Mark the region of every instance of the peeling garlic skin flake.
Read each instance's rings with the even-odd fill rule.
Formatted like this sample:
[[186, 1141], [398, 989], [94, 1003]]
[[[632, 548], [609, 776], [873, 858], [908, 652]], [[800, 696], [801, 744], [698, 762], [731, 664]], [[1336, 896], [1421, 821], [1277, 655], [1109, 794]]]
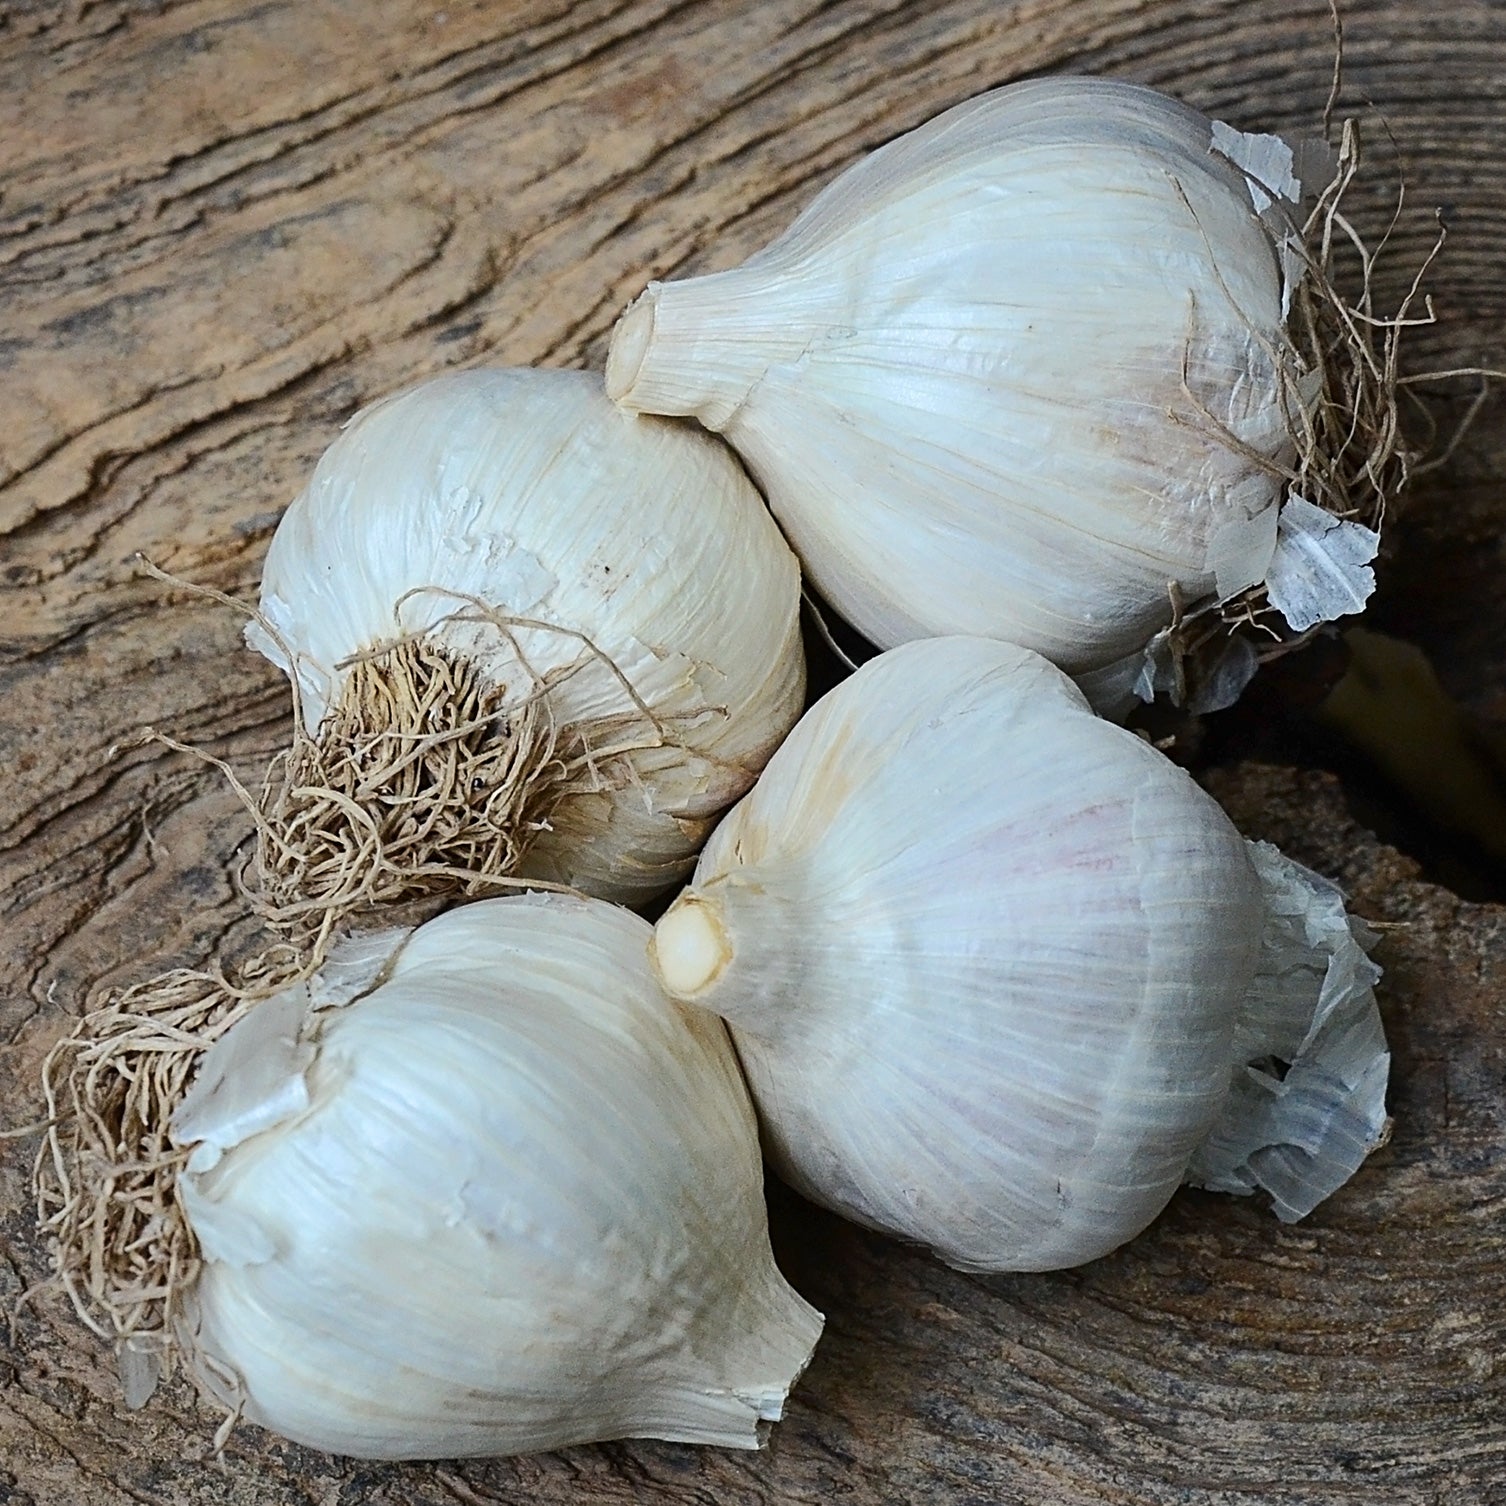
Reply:
[[1189, 777], [1138, 737], [1094, 717], [1072, 683], [1034, 654], [1006, 644], [956, 638], [914, 642], [871, 661], [810, 711], [704, 850], [692, 886], [659, 923], [655, 944], [661, 974], [672, 989], [729, 1020], [776, 1168], [808, 1197], [971, 1270], [1037, 1270], [1077, 1264], [1107, 1253], [1140, 1231], [1169, 1200], [1228, 1097], [1236, 1011], [1255, 974], [1264, 918], [1261, 886], [1236, 829]]
[[299, 1442], [363, 1458], [407, 1458], [512, 1453], [634, 1435], [752, 1448], [809, 1356], [821, 1319], [778, 1276], [769, 1249], [753, 1113], [722, 1025], [665, 999], [647, 968], [648, 924], [601, 902], [535, 895], [472, 904], [419, 928], [398, 955], [389, 979], [364, 998], [308, 1016], [307, 1108], [235, 1145], [183, 1187], [205, 1257], [183, 1332], [204, 1387], [248, 1418]]
[[608, 393], [632, 411], [691, 415], [725, 436], [746, 460], [821, 595], [881, 648], [935, 634], [977, 633], [1027, 645], [1075, 674], [1139, 650], [1170, 618], [1169, 581], [1189, 600], [1233, 594], [1262, 579], [1274, 547], [1283, 469], [1294, 454], [1284, 373], [1286, 275], [1281, 231], [1253, 212], [1250, 182], [1213, 148], [1211, 121], [1151, 90], [1100, 79], [1045, 79], [1009, 86], [959, 106], [856, 163], [820, 195], [782, 237], [737, 269], [651, 286], [620, 320], [607, 367]]

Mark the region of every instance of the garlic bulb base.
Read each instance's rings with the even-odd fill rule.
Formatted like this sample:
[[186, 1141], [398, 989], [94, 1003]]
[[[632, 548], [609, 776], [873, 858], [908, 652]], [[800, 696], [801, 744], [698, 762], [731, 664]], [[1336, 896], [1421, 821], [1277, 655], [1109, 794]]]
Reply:
[[[264, 787], [259, 808], [259, 871], [263, 898], [271, 920], [305, 931], [360, 907], [447, 893], [485, 894], [502, 885], [516, 886], [530, 846], [566, 798], [580, 789], [600, 789], [611, 768], [588, 767], [583, 755], [596, 729], [555, 726], [542, 678], [533, 696], [522, 700], [480, 673], [474, 663], [428, 634], [418, 634], [370, 653], [351, 666], [333, 707], [314, 735], [296, 726], [291, 749]], [[652, 741], [657, 734], [646, 719], [636, 741]]]
[[1248, 851], [1265, 893], [1267, 916], [1258, 971], [1241, 1007], [1234, 1036], [1235, 1072], [1227, 1105], [1211, 1135], [1193, 1158], [1185, 1180], [1191, 1185], [1239, 1194], [1265, 1190], [1282, 1222], [1298, 1221], [1344, 1184], [1390, 1133], [1385, 1098], [1390, 1059], [1373, 988], [1382, 971], [1367, 955], [1376, 938], [1363, 922], [1347, 914], [1340, 890], [1265, 843], [1251, 842]]

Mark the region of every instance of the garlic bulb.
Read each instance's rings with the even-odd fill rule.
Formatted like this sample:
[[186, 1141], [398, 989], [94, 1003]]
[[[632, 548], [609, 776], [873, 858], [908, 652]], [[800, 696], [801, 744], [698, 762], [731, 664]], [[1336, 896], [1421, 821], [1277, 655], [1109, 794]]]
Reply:
[[194, 1147], [178, 1189], [204, 1259], [178, 1327], [198, 1381], [227, 1407], [300, 1443], [369, 1458], [437, 1457], [518, 1452], [632, 1435], [752, 1448], [810, 1355], [822, 1321], [783, 1281], [770, 1256], [755, 1119], [721, 1024], [664, 998], [646, 962], [647, 922], [599, 901], [531, 894], [464, 906], [257, 1006], [212, 1047], [172, 1122], [175, 1140]]
[[[631, 412], [695, 416], [743, 455], [818, 591], [879, 647], [949, 632], [997, 637], [1033, 648], [1074, 674], [1137, 655], [1183, 603], [1226, 599], [1263, 580], [1277, 548], [1277, 511], [1301, 450], [1321, 443], [1309, 420], [1321, 380], [1286, 332], [1303, 266], [1290, 211], [1299, 189], [1284, 142], [1240, 135], [1149, 89], [1099, 79], [1047, 78], [1004, 87], [954, 108], [847, 169], [772, 245], [733, 270], [648, 287], [615, 329], [606, 375], [608, 393]], [[1356, 609], [1349, 589], [1328, 615]]]
[[1256, 861], [1217, 804], [1147, 742], [1094, 716], [1073, 683], [1032, 652], [996, 641], [946, 637], [911, 643], [873, 659], [810, 710], [703, 851], [693, 883], [657, 923], [653, 954], [669, 991], [729, 1021], [775, 1167], [804, 1194], [861, 1222], [927, 1246], [964, 1270], [1034, 1270], [1077, 1264], [1108, 1252], [1143, 1229], [1190, 1174], [1200, 1185], [1272, 1189], [1282, 1217], [1298, 1217], [1348, 1177], [1384, 1128], [1385, 1045], [1370, 985], [1376, 975], [1332, 890], [1269, 849]]
[[265, 565], [260, 614], [247, 639], [294, 676], [305, 737], [264, 809], [262, 860], [276, 898], [289, 904], [392, 898], [451, 885], [477, 892], [495, 874], [515, 872], [638, 904], [684, 874], [716, 815], [745, 789], [800, 710], [805, 675], [798, 630], [799, 568], [741, 468], [719, 443], [675, 424], [626, 418], [602, 395], [599, 376], [567, 371], [483, 370], [444, 375], [361, 412], [335, 442], [279, 525]]

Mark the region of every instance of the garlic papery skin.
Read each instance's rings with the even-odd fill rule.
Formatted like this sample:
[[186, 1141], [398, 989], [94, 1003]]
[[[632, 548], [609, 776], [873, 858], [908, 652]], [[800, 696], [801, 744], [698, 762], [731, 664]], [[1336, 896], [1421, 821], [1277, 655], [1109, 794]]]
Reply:
[[1268, 1191], [1276, 1214], [1286, 1222], [1302, 1218], [1352, 1174], [1391, 1131], [1384, 1102], [1391, 1061], [1373, 989], [1382, 972], [1367, 954], [1378, 938], [1370, 927], [1347, 912], [1342, 893], [1329, 881], [1285, 857], [1271, 843], [1251, 842], [1248, 850], [1264, 889], [1265, 926], [1257, 975], [1236, 1019], [1234, 1080], [1218, 1124], [1197, 1152], [1186, 1174], [1189, 1184], [1235, 1193]]
[[[1375, 1073], [1350, 1070], [1347, 1041], [1325, 1105], [1231, 1098], [1232, 1076], [1248, 1062], [1306, 1051], [1294, 1006], [1316, 1027], [1319, 986], [1337, 943], [1303, 946], [1295, 932], [1270, 945], [1278, 976], [1259, 974], [1270, 931], [1269, 890], [1244, 841], [1213, 800], [1148, 742], [1094, 716], [1073, 683], [1031, 651], [994, 641], [943, 637], [906, 644], [867, 663], [810, 710], [703, 850], [692, 884], [657, 923], [654, 961], [669, 991], [729, 1021], [775, 1168], [807, 1197], [973, 1271], [1035, 1270], [1074, 1265], [1107, 1253], [1142, 1230], [1166, 1204], [1211, 1136], [1220, 1137], [1198, 1179], [1237, 1190], [1269, 1185], [1241, 1105], [1260, 1117], [1261, 1147], [1303, 1139], [1307, 1190], [1331, 1191], [1352, 1172], [1353, 1129], [1373, 1147]], [[1347, 999], [1339, 1013], [1379, 1024], [1368, 988]], [[1350, 1118], [1340, 1111], [1360, 1076], [1366, 1104]]]
[[797, 563], [736, 459], [719, 443], [680, 424], [628, 418], [605, 398], [598, 375], [568, 371], [482, 370], [445, 374], [361, 412], [335, 441], [279, 525], [264, 568], [259, 616], [247, 640], [293, 675], [306, 740], [296, 746], [285, 781], [265, 809], [262, 858], [276, 902], [294, 905], [324, 894], [341, 903], [376, 874], [374, 901], [447, 886], [480, 893], [497, 873], [517, 873], [636, 905], [685, 875], [715, 816], [744, 790], [800, 711], [804, 688]]
[[197, 1379], [211, 1395], [246, 1418], [306, 1445], [366, 1458], [408, 1458], [513, 1453], [630, 1435], [753, 1448], [812, 1352], [822, 1320], [779, 1276], [769, 1248], [756, 1120], [721, 1022], [667, 1000], [647, 965], [648, 923], [604, 902], [551, 894], [482, 901], [441, 916], [402, 939], [368, 991], [348, 1003], [331, 1003], [320, 979], [258, 1005], [211, 1049], [172, 1126], [193, 1151], [178, 1188], [203, 1260], [177, 1327]]
[[819, 593], [879, 647], [943, 633], [994, 636], [1032, 648], [1074, 674], [1138, 652], [1183, 603], [1227, 598], [1263, 580], [1277, 546], [1277, 515], [1316, 384], [1285, 331], [1299, 266], [1289, 214], [1299, 185], [1240, 135], [1151, 90], [1099, 79], [1049, 78], [1010, 85], [954, 108], [847, 169], [775, 242], [736, 269], [650, 286], [618, 323], [607, 367], [607, 391], [631, 411], [695, 416], [743, 455]]

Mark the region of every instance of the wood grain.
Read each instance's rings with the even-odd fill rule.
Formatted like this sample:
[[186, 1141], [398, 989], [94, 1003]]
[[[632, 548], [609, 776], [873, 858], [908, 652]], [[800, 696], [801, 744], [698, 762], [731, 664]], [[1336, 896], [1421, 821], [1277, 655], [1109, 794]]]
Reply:
[[[733, 264], [782, 227], [829, 177], [858, 154], [969, 94], [1037, 70], [1075, 69], [1151, 82], [1248, 129], [1315, 130], [1332, 73], [1331, 23], [1322, 0], [1272, 8], [1219, 0], [549, 0], [421, 5], [408, 0], [84, 0], [0, 7], [0, 767], [0, 1022], [6, 1124], [32, 1120], [39, 1055], [98, 990], [239, 942], [249, 927], [232, 879], [248, 826], [216, 776], [132, 738], [149, 723], [199, 744], [253, 776], [287, 735], [287, 695], [276, 672], [239, 647], [235, 615], [143, 578], [136, 560], [248, 597], [277, 517], [339, 425], [360, 404], [449, 366], [599, 364], [612, 318], [649, 277]], [[135, 1416], [122, 1411], [110, 1360], [51, 1295], [21, 1305], [0, 1366], [0, 1501], [29, 1506], [597, 1503], [1449, 1503], [1506, 1503], [1506, 1015], [1506, 911], [1461, 903], [1354, 824], [1325, 776], [1247, 765], [1213, 777], [1240, 824], [1341, 879], [1387, 931], [1385, 1010], [1397, 1047], [1394, 1141], [1307, 1224], [1285, 1229], [1252, 1204], [1188, 1193], [1128, 1249], [1074, 1273], [979, 1281], [850, 1228], [772, 1189], [780, 1257], [798, 1287], [829, 1314], [829, 1333], [767, 1450], [753, 1455], [629, 1443], [511, 1461], [378, 1468], [310, 1453], [246, 1427], [211, 1461], [211, 1419], [180, 1384]], [[1413, 333], [1411, 369], [1506, 364], [1506, 8], [1489, 0], [1359, 0], [1345, 7], [1345, 105], [1363, 114], [1369, 169], [1354, 214], [1372, 238], [1397, 219], [1378, 272], [1382, 302], [1398, 298], [1446, 215], [1451, 239], [1431, 281], [1439, 321]], [[1421, 483], [1392, 532], [1383, 584], [1392, 615], [1422, 623], [1455, 691], [1506, 725], [1500, 562], [1503, 413], [1493, 402], [1457, 455]], [[0, 1292], [12, 1304], [45, 1273], [24, 1194], [33, 1140], [5, 1142], [0, 1168]], [[1460, 382], [1434, 400], [1445, 429], [1468, 399]]]

